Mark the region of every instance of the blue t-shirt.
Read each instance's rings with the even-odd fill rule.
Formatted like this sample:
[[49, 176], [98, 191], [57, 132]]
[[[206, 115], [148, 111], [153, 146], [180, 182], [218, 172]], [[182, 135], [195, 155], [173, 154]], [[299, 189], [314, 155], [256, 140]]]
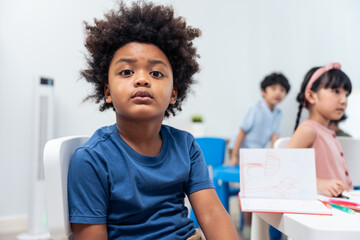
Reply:
[[264, 148], [269, 141], [271, 137], [274, 133], [280, 134], [280, 125], [282, 118], [282, 113], [280, 109], [275, 107], [272, 112], [263, 99], [252, 106], [248, 109], [242, 122], [240, 127], [246, 132], [246, 135], [241, 148]]
[[160, 133], [162, 138], [162, 146], [161, 151], [157, 156], [151, 157], [142, 155], [133, 150], [120, 136], [115, 125], [99, 128], [86, 143], [76, 150], [70, 164], [68, 180], [68, 194], [70, 222], [88, 224], [107, 224], [108, 239], [185, 239], [196, 233], [192, 220], [188, 218], [188, 211], [184, 203], [184, 196], [203, 189], [213, 188], [201, 150], [191, 134], [168, 126], [162, 125]]

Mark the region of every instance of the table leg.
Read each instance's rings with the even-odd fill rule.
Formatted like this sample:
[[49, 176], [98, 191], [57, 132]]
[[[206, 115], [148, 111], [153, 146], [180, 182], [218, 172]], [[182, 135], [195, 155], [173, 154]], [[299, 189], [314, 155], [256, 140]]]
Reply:
[[218, 179], [214, 178], [213, 181], [215, 188], [215, 190], [217, 194], [225, 209], [229, 212], [229, 186], [228, 182], [224, 182]]
[[251, 240], [269, 240], [268, 225], [265, 221], [260, 218], [256, 213], [253, 213], [252, 216], [251, 236]]

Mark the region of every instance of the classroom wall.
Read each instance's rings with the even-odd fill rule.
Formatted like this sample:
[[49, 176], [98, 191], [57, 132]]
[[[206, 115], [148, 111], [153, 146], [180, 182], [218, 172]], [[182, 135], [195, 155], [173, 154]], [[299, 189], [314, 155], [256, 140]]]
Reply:
[[[330, 61], [338, 61], [342, 63], [343, 69], [352, 80], [354, 87], [360, 88], [358, 61], [360, 53], [360, 14], [360, 2], [356, 0], [318, 0], [288, 1], [284, 0], [260, 1], [247, 1], [225, 0], [221, 1], [161, 0], [156, 2], [170, 3], [174, 5], [177, 14], [185, 16], [189, 24], [202, 28], [202, 37], [195, 42], [200, 54], [201, 73], [196, 76], [198, 83], [183, 106], [183, 110], [177, 117], [168, 119], [166, 123], [186, 130], [190, 130], [190, 119], [193, 114], [202, 114], [205, 120], [206, 135], [225, 137], [231, 137], [235, 132], [247, 108], [260, 99], [259, 83], [265, 75], [273, 71], [282, 71], [289, 79], [293, 88], [280, 106], [284, 113], [282, 128], [283, 136], [291, 136], [297, 110], [295, 98], [305, 72], [313, 66], [325, 64]], [[0, 217], [27, 213], [28, 207], [30, 168], [32, 150], [33, 88], [34, 79], [40, 76], [47, 76], [55, 79], [54, 95], [55, 99], [55, 137], [79, 134], [92, 134], [98, 127], [114, 123], [115, 119], [112, 111], [100, 113], [97, 106], [91, 102], [82, 103], [82, 100], [91, 89], [83, 80], [79, 80], [79, 70], [84, 67], [84, 46], [83, 21], [102, 16], [103, 12], [113, 7], [116, 1], [106, 0], [51, 1], [47, 0], [14, 0], [0, 2], [0, 192]]]

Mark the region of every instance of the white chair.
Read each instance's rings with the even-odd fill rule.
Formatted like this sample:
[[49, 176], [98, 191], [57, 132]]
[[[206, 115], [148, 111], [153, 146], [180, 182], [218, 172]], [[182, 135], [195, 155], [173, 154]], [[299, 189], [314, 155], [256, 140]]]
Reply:
[[[276, 140], [273, 146], [273, 148], [285, 148], [287, 146], [291, 139], [291, 137], [284, 137]], [[276, 238], [281, 238], [282, 236], [281, 232], [276, 229], [277, 228], [271, 227], [270, 226], [269, 231], [270, 238], [272, 237], [278, 239]], [[292, 240], [289, 238], [288, 236], [288, 240]]]
[[44, 149], [44, 164], [45, 180], [46, 196], [48, 216], [48, 228], [52, 239], [59, 239], [63, 240], [71, 239], [72, 233], [69, 222], [68, 207], [67, 180], [69, 165], [75, 150], [90, 138], [86, 136], [73, 136], [71, 137], [64, 137], [48, 141]]
[[285, 148], [288, 144], [290, 141], [291, 137], [282, 137], [284, 138], [280, 138], [275, 141], [273, 148]]
[[353, 186], [359, 187], [360, 185], [360, 141], [359, 139], [355, 139], [348, 137], [337, 137], [342, 147], [344, 155], [346, 160], [349, 173], [350, 176], [352, 180]]

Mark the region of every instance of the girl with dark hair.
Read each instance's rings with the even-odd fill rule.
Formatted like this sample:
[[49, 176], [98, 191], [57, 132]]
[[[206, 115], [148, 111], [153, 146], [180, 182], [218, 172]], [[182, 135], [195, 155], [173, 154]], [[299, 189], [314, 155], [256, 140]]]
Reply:
[[[317, 186], [318, 192], [327, 196], [339, 196], [343, 191], [348, 190], [353, 186], [350, 178], [341, 146], [333, 130], [328, 129], [329, 122], [332, 120], [339, 120], [344, 114], [347, 104], [347, 98], [351, 92], [352, 88], [351, 82], [347, 75], [342, 71], [340, 63], [330, 63], [323, 67], [317, 67], [313, 68], [307, 73], [301, 86], [301, 89], [297, 97], [299, 104], [299, 109], [295, 127], [295, 131], [287, 147], [290, 148], [315, 148], [315, 154], [316, 164]], [[309, 113], [308, 119], [298, 126], [302, 110], [304, 107], [308, 109]]]

